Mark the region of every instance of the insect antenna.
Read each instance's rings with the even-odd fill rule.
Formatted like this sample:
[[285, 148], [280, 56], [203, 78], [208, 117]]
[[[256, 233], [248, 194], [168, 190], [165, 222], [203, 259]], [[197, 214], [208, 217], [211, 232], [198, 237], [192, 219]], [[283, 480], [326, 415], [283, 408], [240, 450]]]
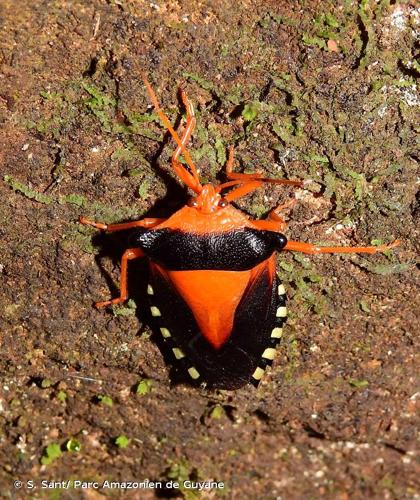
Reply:
[[[178, 146], [173, 156], [172, 166], [183, 182], [195, 192], [199, 193], [202, 189], [197, 170], [185, 145], [189, 138], [195, 123], [195, 118], [190, 123], [182, 140], [172, 126], [168, 118], [160, 107], [158, 100], [154, 91], [146, 76], [142, 74], [143, 80], [155, 110], [163, 124], [169, 132]], [[187, 98], [185, 93], [181, 94], [183, 102], [187, 109], [187, 113], [191, 113], [192, 107]], [[190, 173], [177, 159], [181, 151], [190, 170]]]

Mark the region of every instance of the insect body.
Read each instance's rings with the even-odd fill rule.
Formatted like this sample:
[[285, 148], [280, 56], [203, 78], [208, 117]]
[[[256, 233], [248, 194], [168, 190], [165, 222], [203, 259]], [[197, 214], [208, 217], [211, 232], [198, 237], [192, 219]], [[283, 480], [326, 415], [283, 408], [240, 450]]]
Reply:
[[[131, 247], [122, 256], [120, 297], [95, 304], [99, 308], [127, 300], [127, 265], [129, 260], [142, 257], [149, 258], [150, 278], [147, 290], [150, 301], [150, 312], [157, 322], [161, 335], [169, 345], [175, 357], [185, 368], [192, 380], [223, 388], [235, 389], [249, 382], [257, 386], [266, 368], [274, 358], [286, 316], [285, 291], [276, 274], [275, 252], [289, 250], [307, 253], [375, 253], [398, 245], [398, 240], [389, 246], [367, 247], [318, 247], [308, 243], [287, 240], [283, 233], [286, 224], [280, 213], [284, 205], [273, 210], [266, 220], [253, 220], [231, 205], [231, 202], [255, 190], [265, 183], [284, 184], [303, 187], [302, 181], [263, 178], [261, 174], [233, 173], [233, 148], [230, 148], [226, 170], [228, 181], [219, 185], [202, 185], [186, 146], [195, 126], [194, 110], [184, 91], [180, 93], [187, 112], [187, 120], [183, 135], [179, 136], [160, 107], [153, 89], [145, 78], [145, 83], [154, 106], [161, 120], [177, 144], [171, 163], [175, 172], [194, 194], [189, 203], [166, 220], [149, 218], [138, 221], [109, 225], [93, 222], [81, 216], [81, 223], [109, 231], [136, 228], [130, 239]], [[181, 154], [189, 168], [177, 161]]]

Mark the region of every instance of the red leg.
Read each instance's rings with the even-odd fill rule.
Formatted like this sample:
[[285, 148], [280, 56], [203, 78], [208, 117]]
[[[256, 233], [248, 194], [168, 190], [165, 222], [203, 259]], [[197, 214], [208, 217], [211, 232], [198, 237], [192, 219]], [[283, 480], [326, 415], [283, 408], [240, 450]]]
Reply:
[[280, 216], [279, 213], [283, 209], [295, 204], [297, 200], [290, 200], [290, 201], [278, 206], [270, 212], [266, 220], [259, 220], [253, 221], [254, 225], [258, 228], [263, 230], [267, 230], [281, 233], [287, 228], [287, 224], [283, 217]]
[[[247, 194], [255, 190], [261, 186], [263, 182], [257, 181], [249, 181], [232, 190], [226, 195], [224, 197], [226, 201], [230, 202]], [[217, 187], [220, 188], [226, 187], [225, 184]]]
[[347, 254], [354, 253], [363, 253], [374, 254], [379, 252], [383, 252], [387, 250], [395, 247], [400, 244], [400, 240], [397, 240], [392, 243], [388, 245], [373, 246], [367, 247], [321, 247], [308, 243], [293, 241], [289, 240], [283, 250], [288, 250], [300, 252], [310, 254], [333, 253], [343, 253]]
[[231, 177], [229, 176], [233, 173], [234, 153], [234, 146], [230, 145], [229, 148], [228, 159], [225, 168], [226, 176], [229, 180]]
[[121, 303], [126, 301], [128, 297], [127, 286], [127, 277], [128, 261], [131, 260], [142, 257], [145, 255], [141, 249], [137, 248], [133, 248], [125, 251], [122, 257], [121, 264], [120, 290], [120, 297], [106, 301], [94, 303], [96, 308], [102, 308], [110, 305], [117, 304]]
[[282, 233], [287, 226], [287, 224], [283, 219], [278, 221], [271, 220], [267, 219], [268, 220], [257, 220], [253, 221], [253, 225], [257, 228], [261, 230], [265, 230], [270, 231]]
[[[276, 183], [286, 183], [301, 184], [296, 181], [292, 181], [271, 179], [265, 179], [261, 179], [249, 180], [248, 181], [234, 180], [228, 182], [217, 186], [216, 191], [219, 192], [223, 189], [229, 187], [239, 184], [241, 185], [234, 189], [223, 197], [229, 202], [230, 202], [243, 196], [257, 189], [262, 186], [264, 182], [270, 182], [272, 181]], [[276, 221], [275, 217], [280, 217], [274, 213], [282, 208], [286, 208], [291, 202], [285, 204], [278, 207], [271, 212], [269, 218]]]
[[263, 177], [259, 172], [250, 174], [238, 173], [233, 172], [234, 156], [234, 146], [229, 147], [228, 159], [225, 168], [226, 175], [227, 179], [232, 180], [237, 180], [250, 181], [260, 179]]
[[123, 230], [135, 227], [153, 227], [163, 222], [166, 219], [154, 218], [146, 218], [142, 220], [116, 224], [108, 224], [96, 222], [92, 221], [82, 216], [78, 219], [81, 224], [88, 225], [99, 229], [108, 231], [110, 232]]
[[285, 203], [278, 206], [270, 212], [266, 220], [259, 220], [253, 221], [256, 227], [260, 229], [265, 230], [273, 231], [282, 233], [287, 227], [287, 223], [284, 219], [280, 214], [281, 211], [287, 208], [293, 207], [296, 203], [296, 199], [291, 199]]
[[277, 207], [270, 212], [268, 218], [272, 220], [277, 220], [281, 219], [279, 212], [280, 212], [286, 209], [291, 208], [297, 203], [297, 200], [293, 198], [282, 204], [277, 206]]
[[269, 183], [291, 185], [299, 187], [303, 187], [304, 183], [301, 181], [296, 181], [285, 179], [278, 179], [264, 178], [262, 174], [257, 172], [249, 174], [241, 173], [233, 173], [234, 153], [234, 147], [230, 145], [229, 150], [229, 154], [225, 169], [227, 178], [230, 180], [243, 180], [244, 182], [257, 180], [265, 183]]

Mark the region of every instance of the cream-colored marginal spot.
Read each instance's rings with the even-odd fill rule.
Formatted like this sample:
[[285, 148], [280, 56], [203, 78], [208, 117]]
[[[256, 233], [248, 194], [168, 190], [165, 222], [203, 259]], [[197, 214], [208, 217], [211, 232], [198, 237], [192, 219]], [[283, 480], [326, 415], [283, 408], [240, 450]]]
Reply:
[[160, 329], [161, 333], [164, 338], [168, 338], [171, 337], [170, 331], [166, 328], [165, 327], [161, 327]]
[[271, 335], [272, 338], [281, 338], [283, 333], [283, 329], [278, 327], [277, 327], [273, 329]]
[[269, 360], [273, 360], [274, 359], [276, 354], [276, 350], [273, 348], [266, 348], [262, 355], [262, 357]]
[[279, 284], [281, 285], [278, 285], [278, 295], [281, 296], [286, 294], [285, 288], [283, 284]]
[[185, 355], [183, 351], [179, 348], [173, 348], [172, 350], [176, 359], [181, 359], [186, 356]]
[[159, 309], [155, 306], [151, 306], [150, 308], [152, 316], [154, 317], [158, 317], [161, 316], [161, 313]]
[[258, 367], [257, 367], [252, 376], [255, 380], [261, 380], [264, 374], [264, 370], [262, 368]]
[[276, 312], [276, 317], [286, 317], [287, 315], [287, 308], [283, 306], [278, 307], [278, 308]]
[[188, 370], [188, 372], [192, 379], [197, 379], [201, 376], [195, 367], [190, 367]]
[[150, 295], [154, 295], [154, 291], [151, 285], [149, 284], [148, 283], [147, 290], [147, 294]]

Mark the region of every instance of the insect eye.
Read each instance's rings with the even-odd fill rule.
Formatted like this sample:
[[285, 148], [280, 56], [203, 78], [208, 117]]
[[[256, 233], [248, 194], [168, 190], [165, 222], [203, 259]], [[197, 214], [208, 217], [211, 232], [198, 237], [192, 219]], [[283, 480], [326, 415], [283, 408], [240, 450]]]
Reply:
[[219, 206], [219, 207], [223, 208], [227, 206], [228, 204], [228, 203], [225, 199], [221, 199], [218, 204]]
[[187, 204], [188, 204], [189, 207], [197, 207], [198, 205], [198, 203], [195, 197], [193, 197], [189, 199]]

